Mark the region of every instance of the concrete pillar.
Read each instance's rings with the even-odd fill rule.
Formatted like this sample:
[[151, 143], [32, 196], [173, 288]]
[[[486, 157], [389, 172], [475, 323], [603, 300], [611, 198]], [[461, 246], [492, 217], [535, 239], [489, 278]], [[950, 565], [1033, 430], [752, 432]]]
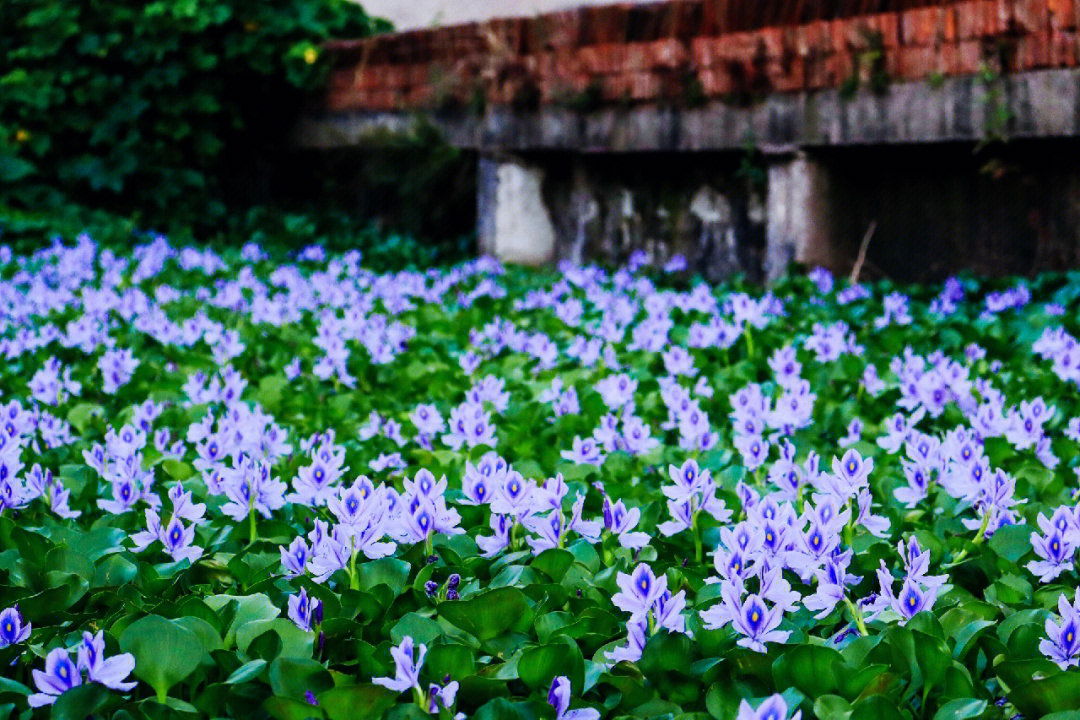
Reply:
[[480, 157], [478, 171], [478, 235], [480, 252], [492, 255], [504, 262], [528, 265], [540, 265], [555, 259], [556, 233], [549, 212], [542, 195], [543, 170], [530, 166], [514, 157]]
[[809, 265], [819, 265], [836, 269], [840, 260], [832, 220], [828, 171], [821, 163], [809, 158], [802, 151], [789, 155], [770, 157], [767, 178], [767, 194], [765, 207], [766, 241], [764, 268], [766, 279], [773, 280], [783, 275], [788, 264], [792, 261]]

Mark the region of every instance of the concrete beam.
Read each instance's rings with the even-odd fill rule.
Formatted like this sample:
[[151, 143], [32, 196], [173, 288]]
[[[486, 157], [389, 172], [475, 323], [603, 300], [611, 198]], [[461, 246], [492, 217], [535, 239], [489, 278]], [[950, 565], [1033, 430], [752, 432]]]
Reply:
[[[809, 148], [854, 145], [977, 141], [1004, 136], [1019, 138], [1080, 136], [1080, 69], [1056, 69], [1012, 74], [989, 82], [978, 76], [949, 77], [937, 82], [928, 81], [893, 83], [880, 95], [864, 87], [849, 97], [837, 89], [771, 94], [757, 103], [743, 107], [715, 101], [694, 110], [646, 105], [625, 108], [609, 107], [584, 115], [563, 107], [547, 106], [535, 112], [520, 113], [504, 107], [489, 107], [483, 115], [429, 113], [422, 116], [439, 127], [450, 144], [472, 150], [516, 152], [555, 150], [602, 152], [740, 150], [750, 139], [760, 147]], [[416, 122], [417, 114], [348, 112], [306, 116], [297, 129], [297, 140], [303, 147], [330, 148], [374, 144], [388, 132], [407, 132]]]

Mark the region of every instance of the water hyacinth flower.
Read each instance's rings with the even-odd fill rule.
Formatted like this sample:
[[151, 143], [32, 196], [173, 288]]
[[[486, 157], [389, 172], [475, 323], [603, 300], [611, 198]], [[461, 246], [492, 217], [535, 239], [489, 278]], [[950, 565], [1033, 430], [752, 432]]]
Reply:
[[104, 640], [103, 631], [98, 631], [96, 635], [87, 632], [83, 632], [83, 640], [77, 650], [77, 665], [80, 670], [86, 672], [88, 681], [99, 683], [111, 689], [126, 691], [133, 689], [138, 683], [124, 681], [135, 668], [135, 657], [129, 653], [122, 653], [109, 658], [104, 657]]
[[427, 651], [426, 645], [420, 643], [417, 654], [412, 637], [406, 635], [398, 646], [391, 648], [390, 652], [395, 664], [395, 674], [394, 678], [384, 677], [372, 678], [373, 683], [397, 692], [402, 692], [412, 688], [420, 691], [419, 674], [424, 662]]
[[631, 549], [637, 550], [648, 544], [650, 538], [648, 534], [643, 532], [633, 532], [640, 519], [640, 510], [636, 508], [627, 509], [624, 505], [622, 500], [612, 503], [609, 497], [604, 495], [603, 516], [604, 529], [617, 537], [621, 546]]
[[288, 617], [295, 623], [297, 627], [306, 632], [312, 631], [313, 625], [317, 625], [322, 612], [322, 604], [320, 600], [309, 598], [306, 588], [301, 588], [300, 593], [288, 597]]
[[1040, 513], [1037, 520], [1043, 535], [1032, 531], [1030, 538], [1033, 550], [1039, 559], [1029, 562], [1025, 567], [1039, 578], [1040, 582], [1045, 583], [1052, 581], [1062, 573], [1073, 568], [1078, 535], [1075, 515], [1069, 508], [1063, 507], [1057, 510], [1051, 519], [1047, 519], [1044, 514]]
[[627, 623], [627, 645], [609, 652], [606, 657], [614, 662], [626, 661], [635, 662], [639, 659], [647, 638], [663, 630], [686, 634], [685, 619], [682, 614], [686, 605], [685, 590], [673, 595], [667, 588], [667, 580], [665, 576], [656, 577], [647, 564], [639, 564], [631, 574], [618, 573], [616, 581], [620, 590], [612, 598], [613, 605], [632, 615]]
[[1046, 638], [1040, 640], [1039, 649], [1042, 654], [1052, 660], [1063, 670], [1080, 665], [1080, 589], [1077, 590], [1072, 604], [1063, 592], [1058, 599], [1059, 622], [1055, 623], [1051, 617], [1045, 621]]
[[596, 709], [588, 708], [569, 710], [571, 695], [571, 685], [569, 679], [565, 676], [556, 676], [552, 681], [548, 695], [548, 703], [554, 707], [556, 712], [556, 720], [599, 720], [601, 714]]
[[587, 438], [583, 439], [579, 436], [574, 436], [572, 449], [561, 451], [561, 457], [578, 465], [588, 465], [599, 466], [603, 464], [605, 456], [592, 438]]
[[54, 704], [61, 694], [72, 688], [82, 684], [82, 675], [70, 657], [68, 650], [61, 648], [54, 648], [46, 657], [44, 671], [33, 670], [32, 675], [38, 691], [27, 698], [30, 707], [40, 707]]
[[1025, 567], [1037, 577], [1042, 584], [1053, 580], [1063, 573], [1073, 568], [1076, 547], [1057, 531], [1047, 536], [1043, 536], [1035, 532], [1031, 533], [1030, 538], [1033, 550], [1039, 559], [1027, 563]]
[[661, 533], [668, 537], [688, 529], [692, 531], [695, 547], [695, 557], [700, 561], [702, 553], [700, 530], [698, 523], [699, 513], [704, 512], [711, 516], [719, 523], [725, 523], [731, 518], [732, 512], [716, 494], [716, 485], [708, 470], [701, 471], [695, 460], [691, 459], [684, 462], [680, 468], [670, 464], [668, 471], [673, 484], [662, 486], [661, 490], [668, 499], [668, 507], [672, 519], [657, 526]]
[[895, 594], [893, 590], [894, 578], [882, 561], [881, 566], [877, 572], [880, 588], [877, 599], [873, 605], [868, 619], [872, 619], [885, 610], [891, 610], [900, 618], [899, 622], [902, 626], [919, 612], [931, 610], [935, 602], [939, 591], [939, 587], [927, 587], [911, 576], [904, 578], [899, 594]]
[[616, 579], [619, 590], [612, 598], [612, 603], [623, 611], [631, 613], [631, 617], [643, 617], [648, 614], [657, 600], [667, 590], [667, 580], [665, 576], [656, 577], [649, 566], [643, 563], [637, 566], [630, 575], [619, 572]]
[[755, 710], [745, 699], [740, 701], [736, 720], [801, 720], [801, 710], [798, 710], [788, 718], [789, 707], [781, 694], [775, 694], [764, 700]]
[[308, 560], [311, 556], [311, 550], [303, 537], [296, 537], [288, 547], [279, 547], [282, 567], [286, 570], [286, 576], [290, 578], [305, 574]]
[[[584, 520], [582, 516], [585, 499], [584, 495], [579, 494], [573, 505], [569, 522], [565, 519], [561, 506], [554, 509], [545, 517], [533, 514], [523, 522], [524, 526], [539, 536], [526, 538], [535, 555], [547, 549], [563, 547], [570, 532], [575, 532], [591, 543], [598, 541], [602, 526], [599, 521]], [[560, 474], [555, 480], [565, 487]], [[559, 498], [565, 494], [565, 489]]]
[[855, 585], [861, 581], [861, 576], [848, 575], [847, 568], [853, 553], [850, 549], [839, 555], [835, 555], [826, 560], [824, 566], [816, 571], [815, 575], [817, 583], [814, 593], [803, 598], [803, 604], [809, 610], [816, 613], [814, 618], [821, 619], [829, 615], [836, 606], [845, 600], [848, 586]]
[[700, 613], [701, 619], [707, 629], [719, 629], [730, 623], [742, 637], [737, 641], [737, 645], [759, 652], [766, 652], [766, 644], [772, 642], [785, 643], [791, 632], [776, 630], [783, 618], [782, 609], [778, 606], [768, 607], [764, 599], [755, 593], [742, 598], [743, 588], [739, 584], [732, 582], [724, 582], [721, 590], [722, 602]]
[[24, 642], [28, 639], [32, 628], [32, 623], [25, 623], [17, 605], [0, 611], [0, 649]]
[[31, 708], [54, 704], [63, 693], [83, 683], [83, 671], [87, 674], [87, 681], [99, 683], [109, 688], [126, 692], [134, 688], [137, 683], [124, 681], [135, 668], [135, 657], [129, 653], [122, 653], [109, 658], [104, 657], [104, 633], [100, 631], [95, 635], [84, 631], [82, 643], [78, 646], [77, 663], [72, 662], [69, 651], [64, 648], [54, 648], [46, 657], [44, 671], [33, 669], [32, 674], [38, 692], [26, 698]]
[[[426, 713], [437, 714], [439, 710], [439, 705], [448, 710], [454, 705], [458, 688], [458, 682], [449, 680], [442, 686], [432, 684], [425, 690], [420, 683], [419, 676], [424, 664], [427, 649], [424, 643], [415, 648], [412, 636], [405, 636], [399, 645], [391, 648], [390, 652], [395, 664], [395, 677], [373, 677], [372, 683], [400, 693], [412, 689], [418, 706]], [[465, 717], [459, 713], [454, 719]]]

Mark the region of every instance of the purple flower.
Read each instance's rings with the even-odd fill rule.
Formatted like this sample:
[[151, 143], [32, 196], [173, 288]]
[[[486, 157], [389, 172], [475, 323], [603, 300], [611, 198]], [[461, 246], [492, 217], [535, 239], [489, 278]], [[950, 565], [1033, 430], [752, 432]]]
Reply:
[[599, 711], [589, 708], [569, 710], [572, 689], [569, 679], [565, 676], [559, 676], [554, 678], [549, 690], [548, 701], [556, 710], [556, 720], [597, 720], [601, 717]]
[[294, 577], [302, 575], [306, 572], [306, 565], [311, 555], [311, 551], [308, 545], [302, 537], [296, 537], [288, 548], [283, 547], [279, 547], [281, 558], [281, 563], [287, 572], [287, 577]]
[[725, 581], [722, 586], [722, 602], [700, 613], [707, 629], [719, 629], [730, 622], [741, 637], [736, 644], [758, 652], [766, 652], [766, 643], [773, 642], [785, 643], [791, 632], [777, 630], [784, 614], [779, 606], [769, 608], [760, 596], [751, 593], [743, 600], [741, 584]]
[[616, 581], [620, 591], [612, 597], [612, 604], [635, 617], [644, 616], [651, 610], [654, 603], [667, 589], [667, 580], [665, 576], [656, 577], [649, 566], [643, 563], [637, 566], [631, 574], [618, 573]]
[[166, 527], [161, 530], [160, 538], [166, 552], [176, 561], [186, 559], [193, 562], [203, 555], [203, 549], [193, 545], [195, 533], [194, 525], [184, 526], [179, 517], [174, 516]]
[[574, 436], [572, 450], [562, 450], [561, 457], [578, 465], [592, 465], [597, 466], [602, 465], [606, 456], [601, 451], [593, 439], [589, 438], [582, 439], [580, 436]]
[[847, 566], [850, 561], [852, 550], [847, 550], [841, 555], [830, 557], [825, 563], [824, 567], [816, 571], [817, 584], [815, 593], [803, 598], [803, 603], [808, 610], [818, 613], [814, 617], [821, 619], [828, 615], [838, 603], [842, 602], [845, 596], [847, 586], [858, 584], [861, 580], [861, 576], [852, 576], [847, 573]]
[[922, 463], [902, 459], [901, 463], [908, 486], [901, 486], [894, 491], [894, 497], [908, 508], [914, 508], [927, 497], [930, 480], [930, 470]]
[[863, 459], [855, 449], [850, 449], [840, 458], [834, 458], [832, 467], [833, 472], [829, 479], [830, 490], [841, 500], [846, 500], [856, 495], [858, 491], [868, 487], [869, 474], [873, 470], [874, 464], [871, 458]]
[[764, 700], [755, 710], [746, 700], [741, 700], [736, 720], [801, 720], [801, 710], [798, 710], [788, 719], [788, 707], [782, 695], [775, 694]]
[[54, 648], [46, 657], [44, 671], [33, 669], [32, 674], [38, 692], [29, 696], [27, 700], [30, 707], [40, 707], [53, 704], [63, 693], [72, 688], [82, 684], [82, 678], [81, 673], [71, 659], [68, 651], [64, 648]]
[[881, 566], [877, 572], [880, 588], [878, 596], [871, 608], [871, 618], [876, 616], [886, 609], [890, 609], [899, 616], [901, 626], [919, 612], [931, 610], [936, 600], [939, 587], [925, 587], [914, 578], [910, 577], [905, 578], [899, 594], [894, 594], [893, 587], [893, 578], [882, 562]]
[[32, 628], [32, 623], [24, 623], [23, 619], [17, 605], [0, 611], [0, 649], [8, 647], [14, 644], [21, 643], [27, 640]]
[[1060, 622], [1056, 624], [1050, 617], [1045, 621], [1046, 638], [1040, 641], [1039, 649], [1042, 654], [1055, 662], [1063, 670], [1080, 665], [1080, 648], [1080, 589], [1078, 589], [1072, 605], [1064, 593], [1059, 596], [1058, 603]]
[[305, 588], [301, 588], [300, 594], [292, 595], [288, 598], [288, 617], [295, 623], [297, 627], [306, 632], [312, 631], [313, 620], [321, 606], [321, 601], [309, 598]]
[[138, 683], [134, 682], [123, 682], [135, 668], [135, 657], [129, 653], [122, 653], [109, 658], [104, 657], [105, 644], [102, 630], [95, 635], [88, 632], [83, 632], [83, 640], [77, 650], [77, 664], [79, 669], [86, 672], [89, 681], [99, 683], [111, 689], [126, 691], [133, 689]]
[[605, 495], [603, 509], [603, 520], [605, 529], [618, 537], [621, 546], [636, 550], [641, 548], [649, 543], [649, 534], [642, 532], [632, 532], [640, 520], [640, 510], [636, 508], [627, 509], [621, 499], [613, 504]]
[[1033, 550], [1040, 559], [1027, 563], [1026, 568], [1039, 578], [1040, 583], [1046, 583], [1052, 581], [1062, 573], [1073, 568], [1076, 546], [1071, 542], [1057, 529], [1045, 536], [1032, 531], [1030, 538]]
[[614, 663], [621, 662], [635, 662], [640, 659], [648, 637], [649, 626], [647, 617], [641, 617], [637, 619], [631, 618], [627, 623], [627, 644], [605, 653], [605, 657]]
[[424, 644], [419, 644], [418, 653], [414, 658], [414, 640], [409, 636], [405, 636], [397, 647], [393, 647], [390, 651], [395, 664], [395, 678], [384, 677], [372, 678], [373, 683], [397, 692], [403, 692], [413, 688], [420, 690], [419, 674], [424, 662], [427, 649]]

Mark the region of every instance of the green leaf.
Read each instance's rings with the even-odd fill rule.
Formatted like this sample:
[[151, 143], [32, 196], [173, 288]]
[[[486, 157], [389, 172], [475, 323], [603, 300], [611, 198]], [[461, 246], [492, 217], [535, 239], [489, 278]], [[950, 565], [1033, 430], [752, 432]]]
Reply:
[[162, 467], [167, 474], [174, 479], [180, 481], [186, 480], [194, 474], [194, 469], [187, 463], [171, 458], [167, 458], [162, 463]]
[[522, 591], [514, 587], [504, 587], [481, 593], [467, 600], [450, 601], [440, 604], [438, 611], [440, 616], [481, 640], [490, 640], [511, 631], [524, 632], [531, 626], [533, 615], [532, 605]]
[[561, 581], [567, 570], [574, 561], [574, 555], [565, 549], [552, 548], [541, 552], [529, 565], [539, 570], [550, 577], [552, 581], [557, 583]]
[[963, 720], [980, 716], [986, 710], [987, 704], [986, 700], [971, 698], [959, 698], [950, 701], [941, 706], [934, 716], [932, 720]]
[[836, 695], [826, 694], [818, 697], [815, 701], [813, 707], [814, 715], [820, 720], [847, 720], [853, 712], [853, 708], [849, 702], [843, 698]]
[[397, 704], [398, 694], [385, 688], [371, 684], [339, 687], [325, 692], [318, 696], [320, 706], [330, 720], [353, 720], [357, 718], [380, 718], [390, 708]]
[[988, 542], [989, 547], [996, 553], [1010, 562], [1015, 563], [1032, 549], [1030, 540], [1031, 528], [1026, 525], [1009, 525], [996, 530]]
[[14, 182], [22, 179], [35, 172], [35, 166], [27, 160], [8, 154], [0, 154], [0, 182]]
[[546, 691], [556, 676], [564, 675], [569, 678], [575, 696], [583, 693], [584, 683], [584, 659], [576, 642], [564, 636], [560, 636], [549, 644], [531, 647], [523, 651], [518, 663], [518, 673], [521, 680], [533, 690]]
[[255, 659], [244, 664], [231, 673], [225, 682], [228, 684], [241, 684], [255, 679], [260, 676], [267, 665], [267, 661], [263, 659]]
[[84, 720], [93, 716], [109, 704], [112, 698], [109, 690], [99, 683], [85, 683], [63, 693], [52, 707], [51, 716], [52, 720]]
[[799, 645], [785, 650], [773, 664], [772, 670], [777, 688], [795, 687], [809, 697], [815, 698], [821, 695], [837, 694], [841, 686], [841, 674], [851, 672], [840, 653], [834, 649], [816, 645]]
[[280, 656], [291, 658], [311, 658], [315, 637], [314, 633], [301, 630], [290, 620], [283, 618], [277, 618], [268, 620], [256, 620], [245, 623], [236, 632], [236, 645], [239, 652], [246, 653], [254, 640], [265, 633], [272, 632], [277, 635], [281, 642]]
[[323, 665], [310, 658], [300, 658], [278, 657], [269, 665], [268, 678], [274, 695], [299, 699], [305, 699], [305, 694], [309, 691], [316, 695], [332, 688], [334, 684], [333, 677]]
[[1030, 717], [1040, 717], [1052, 713], [1080, 708], [1080, 673], [1072, 672], [1059, 672], [1048, 677], [1041, 678], [1013, 687], [1007, 694], [1008, 699], [1013, 702], [1023, 715]]
[[387, 557], [357, 565], [357, 573], [359, 580], [360, 589], [368, 591], [379, 585], [384, 585], [389, 588], [395, 597], [401, 594], [408, 582], [408, 578], [411, 567], [409, 563], [397, 558]]
[[273, 619], [280, 615], [280, 609], [275, 606], [264, 593], [244, 596], [226, 595], [215, 595], [205, 598], [205, 602], [212, 610], [219, 612], [233, 602], [237, 603], [236, 613], [223, 639], [224, 646], [228, 648], [235, 644], [237, 630], [248, 623], [256, 621]]
[[194, 633], [177, 623], [156, 615], [150, 615], [136, 621], [126, 628], [120, 638], [121, 650], [133, 654], [136, 662], [134, 673], [156, 691], [159, 702], [164, 702], [170, 688], [185, 679], [197, 668], [204, 653], [202, 643]]

